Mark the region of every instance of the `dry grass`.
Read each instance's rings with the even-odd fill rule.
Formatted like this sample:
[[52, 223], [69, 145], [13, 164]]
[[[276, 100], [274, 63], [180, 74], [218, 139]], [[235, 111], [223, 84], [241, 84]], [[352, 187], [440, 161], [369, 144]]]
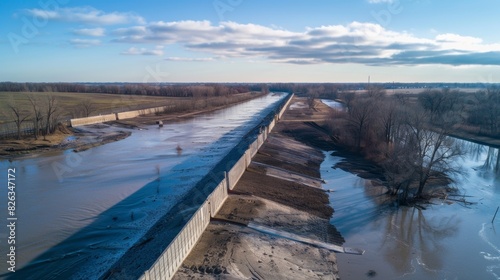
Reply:
[[155, 96], [121, 95], [113, 94], [91, 93], [75, 93], [53, 92], [0, 92], [0, 124], [7, 122], [11, 122], [10, 111], [8, 104], [13, 104], [22, 108], [26, 108], [26, 112], [30, 110], [31, 106], [27, 96], [31, 95], [39, 99], [43, 105], [48, 96], [53, 96], [57, 98], [57, 101], [61, 109], [62, 117], [67, 118], [80, 117], [78, 114], [79, 109], [79, 104], [89, 98], [96, 109], [92, 115], [131, 110], [168, 105], [174, 100], [179, 100], [184, 98], [161, 97]]

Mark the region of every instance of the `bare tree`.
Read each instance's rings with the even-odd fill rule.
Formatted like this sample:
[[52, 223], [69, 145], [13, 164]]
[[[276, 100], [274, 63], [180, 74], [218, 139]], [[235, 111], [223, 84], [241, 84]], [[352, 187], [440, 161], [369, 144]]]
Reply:
[[9, 101], [8, 106], [10, 108], [11, 114], [17, 129], [17, 139], [20, 140], [21, 138], [21, 126], [30, 116], [31, 115], [25, 111], [22, 107], [10, 102]]
[[348, 122], [354, 134], [355, 138], [356, 146], [358, 149], [361, 148], [361, 142], [363, 138], [366, 134], [372, 121], [375, 110], [374, 104], [368, 99], [364, 99], [358, 98], [351, 102], [352, 103], [351, 107], [348, 112]]
[[90, 98], [86, 98], [80, 102], [78, 106], [83, 113], [83, 117], [88, 117], [96, 110], [95, 105]]
[[398, 191], [403, 188], [402, 200], [406, 201], [410, 193], [410, 187], [415, 183], [414, 197], [421, 197], [429, 182], [430, 178], [440, 178], [449, 180], [451, 174], [459, 171], [458, 166], [455, 165], [456, 158], [462, 156], [463, 152], [455, 142], [453, 138], [448, 137], [446, 129], [442, 129], [435, 131], [430, 131], [425, 126], [429, 119], [428, 115], [425, 111], [416, 109], [408, 112], [404, 121], [404, 128], [395, 143], [394, 152], [387, 169], [388, 176], [391, 180], [394, 188]]
[[500, 88], [489, 88], [484, 91], [478, 92], [474, 94], [474, 104], [469, 112], [468, 121], [469, 124], [475, 125], [480, 128], [480, 133], [488, 134], [491, 136], [498, 136], [500, 133]]
[[308, 88], [307, 91], [307, 103], [310, 109], [314, 109], [316, 105], [316, 99], [318, 98], [318, 94], [312, 88]]
[[390, 193], [394, 195], [401, 194], [401, 201], [405, 202], [409, 194], [411, 186], [415, 179], [416, 171], [414, 167], [414, 162], [413, 153], [404, 146], [406, 145], [394, 145], [392, 149], [387, 154], [387, 158], [382, 164], [384, 171], [384, 175], [387, 181]]
[[386, 92], [385, 90], [382, 86], [374, 85], [369, 85], [368, 87], [367, 85], [366, 92], [367, 96], [371, 98], [381, 99], [385, 96]]
[[33, 119], [33, 124], [34, 128], [33, 135], [35, 139], [38, 139], [39, 134], [41, 126], [43, 119], [43, 115], [41, 105], [38, 98], [37, 98], [32, 94], [28, 95], [27, 96], [32, 108]]
[[44, 141], [46, 136], [46, 135], [50, 134], [54, 128], [55, 126], [55, 122], [54, 117], [56, 113], [58, 110], [58, 105], [56, 97], [52, 95], [48, 95], [46, 100], [45, 109], [46, 113], [45, 116], [45, 120]]
[[349, 111], [351, 107], [353, 102], [356, 98], [356, 94], [353, 92], [345, 92], [341, 94], [341, 101], [342, 99], [344, 103], [348, 111]]
[[389, 99], [391, 100], [386, 100], [378, 105], [380, 110], [378, 110], [379, 116], [378, 120], [379, 120], [382, 129], [381, 130], [383, 133], [383, 140], [387, 145], [392, 142], [393, 142], [396, 128], [397, 124], [398, 114], [398, 109], [396, 101]]
[[449, 122], [455, 119], [453, 116], [458, 114], [454, 111], [452, 115], [447, 113], [457, 110], [452, 110], [458, 105], [458, 100], [459, 92], [455, 91], [451, 91], [447, 88], [440, 90], [428, 90], [418, 95], [418, 99], [423, 108], [430, 113], [430, 119], [431, 123], [443, 126], [450, 125]]

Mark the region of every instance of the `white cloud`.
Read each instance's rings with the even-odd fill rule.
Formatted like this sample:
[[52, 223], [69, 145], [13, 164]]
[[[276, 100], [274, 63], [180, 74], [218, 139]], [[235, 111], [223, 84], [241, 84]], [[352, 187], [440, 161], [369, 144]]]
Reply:
[[[160, 21], [128, 28], [116, 29], [113, 33], [116, 37], [112, 41], [137, 44], [178, 44], [189, 50], [221, 57], [240, 57], [248, 59], [263, 58], [275, 62], [303, 64], [336, 63], [355, 63], [369, 65], [409, 65], [432, 64], [461, 65], [500, 65], [500, 44], [484, 44], [482, 39], [454, 34], [442, 34], [432, 38], [418, 37], [409, 33], [389, 30], [378, 24], [354, 22], [346, 25], [333, 25], [308, 28], [302, 32], [295, 32], [253, 24], [242, 24], [234, 22], [222, 22], [216, 25], [206, 21], [182, 21], [166, 22]], [[143, 52], [135, 48], [132, 52]]]
[[101, 28], [85, 28], [81, 29], [77, 29], [73, 30], [74, 35], [87, 36], [99, 37], [105, 35], [105, 29]]
[[475, 44], [481, 44], [483, 40], [479, 38], [467, 36], [462, 36], [457, 34], [447, 33], [445, 34], [441, 34], [436, 36], [436, 41], [441, 42], [454, 43]]
[[201, 62], [214, 61], [214, 58], [210, 57], [200, 58], [180, 57], [168, 57], [164, 59], [168, 61], [176, 61], [193, 62]]
[[148, 55], [161, 56], [164, 54], [163, 47], [164, 46], [157, 46], [155, 49], [151, 49], [141, 48], [132, 47], [125, 51], [120, 54], [127, 55]]
[[55, 10], [31, 9], [26, 10], [27, 14], [37, 17], [44, 18], [48, 20], [52, 20], [68, 22], [73, 22], [96, 25], [109, 25], [129, 23], [133, 22], [141, 24], [145, 23], [143, 18], [132, 13], [115, 12], [107, 13], [88, 6], [86, 7], [56, 8]]
[[68, 42], [74, 46], [80, 48], [84, 48], [93, 46], [97, 46], [101, 44], [101, 41], [97, 39], [72, 39]]

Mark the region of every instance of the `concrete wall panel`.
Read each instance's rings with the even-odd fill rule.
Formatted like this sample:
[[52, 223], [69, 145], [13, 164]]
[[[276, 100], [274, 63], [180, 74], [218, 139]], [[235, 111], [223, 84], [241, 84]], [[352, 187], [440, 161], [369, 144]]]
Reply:
[[114, 114], [108, 114], [106, 115], [102, 115], [89, 117], [83, 118], [71, 119], [70, 122], [71, 126], [73, 127], [92, 124], [101, 123], [109, 121], [115, 121], [116, 119], [116, 115]]
[[232, 190], [245, 171], [246, 169], [246, 165], [245, 156], [243, 155], [236, 163], [227, 174], [228, 174], [229, 185], [229, 189]]
[[110, 114], [97, 116], [94, 116], [83, 118], [70, 119], [70, 125], [73, 127], [92, 124], [101, 123], [109, 121], [121, 120], [124, 119], [133, 118], [141, 115], [145, 115], [159, 113], [172, 108], [172, 105], [168, 106], [164, 106], [132, 111], [122, 112], [114, 114]]

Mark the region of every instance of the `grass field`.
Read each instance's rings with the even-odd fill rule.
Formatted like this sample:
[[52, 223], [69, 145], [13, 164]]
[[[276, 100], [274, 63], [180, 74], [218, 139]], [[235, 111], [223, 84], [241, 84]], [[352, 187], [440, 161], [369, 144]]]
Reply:
[[95, 110], [92, 114], [93, 115], [132, 110], [154, 107], [163, 106], [171, 104], [173, 100], [178, 100], [183, 98], [162, 97], [152, 96], [124, 95], [93, 93], [73, 93], [51, 92], [0, 92], [0, 124], [12, 121], [10, 109], [8, 105], [13, 104], [22, 108], [27, 112], [32, 108], [27, 96], [31, 95], [37, 98], [42, 106], [49, 96], [54, 96], [57, 100], [58, 105], [61, 112], [62, 118], [68, 118], [81, 117], [81, 103], [86, 100], [90, 99]]

